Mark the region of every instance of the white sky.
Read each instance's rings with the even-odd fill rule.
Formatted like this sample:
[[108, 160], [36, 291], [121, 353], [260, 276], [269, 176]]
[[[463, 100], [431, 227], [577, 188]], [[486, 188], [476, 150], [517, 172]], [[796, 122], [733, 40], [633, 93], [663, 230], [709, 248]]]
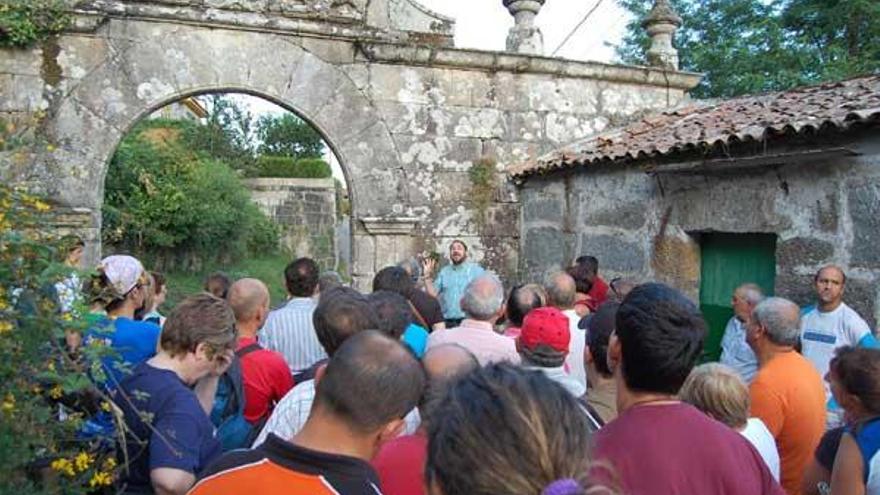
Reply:
[[[543, 32], [545, 55], [550, 56], [588, 12], [598, 4], [599, 6], [559, 51], [556, 56], [578, 60], [591, 60], [605, 62], [616, 61], [615, 46], [620, 43], [631, 15], [617, 4], [617, 0], [547, 0], [536, 19], [536, 23]], [[502, 0], [414, 0], [431, 10], [455, 19], [455, 47], [497, 51], [505, 50], [507, 33], [513, 25], [513, 18], [503, 6]], [[286, 110], [266, 100], [246, 95], [239, 95], [235, 99], [247, 106], [253, 114], [282, 113]], [[345, 183], [340, 166], [334, 155], [328, 151], [326, 158], [331, 164], [334, 176]]]
[[[610, 62], [615, 59], [614, 46], [620, 43], [631, 16], [629, 12], [619, 6], [616, 0], [547, 0], [536, 19], [536, 23], [543, 33], [545, 52], [548, 57], [597, 2], [599, 7], [556, 55], [578, 60], [592, 60]], [[513, 24], [513, 18], [503, 6], [502, 0], [415, 0], [431, 10], [456, 19], [456, 47], [473, 48], [488, 50], [504, 50], [508, 31]]]

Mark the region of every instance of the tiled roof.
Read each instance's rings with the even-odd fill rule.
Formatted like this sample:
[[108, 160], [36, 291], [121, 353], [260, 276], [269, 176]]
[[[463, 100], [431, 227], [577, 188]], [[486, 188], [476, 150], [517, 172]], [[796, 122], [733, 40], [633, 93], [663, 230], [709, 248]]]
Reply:
[[601, 132], [585, 140], [556, 151], [530, 162], [510, 167], [509, 173], [514, 179], [565, 168], [588, 166], [597, 163], [628, 162], [671, 156], [679, 152], [711, 149], [719, 145], [724, 146], [746, 141], [760, 141], [771, 135], [825, 130], [829, 128], [846, 129], [855, 123], [880, 120], [880, 74], [850, 79], [845, 81], [795, 89], [789, 91], [736, 98], [713, 103], [695, 102], [685, 107], [649, 115], [624, 127]]

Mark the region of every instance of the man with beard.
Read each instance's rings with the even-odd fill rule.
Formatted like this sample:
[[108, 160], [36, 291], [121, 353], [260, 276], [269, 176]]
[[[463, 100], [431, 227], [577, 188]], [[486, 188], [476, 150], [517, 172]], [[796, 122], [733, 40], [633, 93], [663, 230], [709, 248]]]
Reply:
[[468, 247], [463, 241], [456, 239], [450, 245], [450, 252], [449, 256], [451, 263], [441, 269], [435, 280], [431, 280], [436, 265], [433, 260], [427, 260], [424, 267], [425, 279], [425, 287], [427, 292], [440, 300], [443, 312], [446, 328], [454, 328], [459, 326], [465, 317], [460, 304], [465, 289], [471, 281], [483, 274], [485, 270], [477, 264], [468, 260]]

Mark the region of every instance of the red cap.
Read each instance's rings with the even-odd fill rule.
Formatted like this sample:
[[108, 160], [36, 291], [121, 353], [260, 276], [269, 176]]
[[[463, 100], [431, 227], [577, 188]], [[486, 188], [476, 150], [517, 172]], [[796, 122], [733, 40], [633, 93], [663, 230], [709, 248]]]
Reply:
[[533, 349], [542, 344], [560, 352], [568, 353], [570, 340], [569, 318], [556, 308], [550, 307], [541, 307], [531, 310], [525, 317], [519, 338], [520, 345], [528, 349]]

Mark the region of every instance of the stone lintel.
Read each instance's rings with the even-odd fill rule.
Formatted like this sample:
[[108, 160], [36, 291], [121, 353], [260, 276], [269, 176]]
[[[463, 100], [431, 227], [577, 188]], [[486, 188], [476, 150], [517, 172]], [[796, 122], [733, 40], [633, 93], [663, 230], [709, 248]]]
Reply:
[[657, 68], [610, 64], [591, 61], [578, 61], [539, 56], [465, 49], [432, 47], [398, 43], [376, 42], [360, 42], [361, 53], [371, 62], [417, 66], [450, 67], [465, 70], [475, 70], [492, 72], [503, 71], [516, 73], [549, 74], [565, 77], [580, 78], [665, 87], [687, 91], [697, 86], [702, 78], [702, 74], [690, 72], [663, 70]]
[[404, 217], [392, 217], [388, 218], [382, 217], [366, 217], [360, 219], [367, 232], [372, 235], [411, 235], [415, 228], [419, 222], [418, 218]]

